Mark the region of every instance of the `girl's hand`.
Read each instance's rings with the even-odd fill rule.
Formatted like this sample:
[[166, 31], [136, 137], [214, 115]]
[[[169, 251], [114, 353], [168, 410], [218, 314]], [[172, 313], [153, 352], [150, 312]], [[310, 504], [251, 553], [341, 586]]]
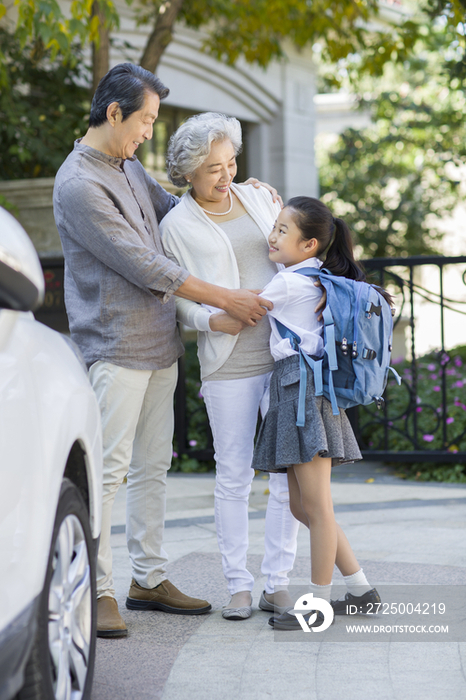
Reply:
[[223, 332], [235, 336], [247, 325], [224, 312], [220, 312], [211, 315], [209, 319], [209, 324], [212, 331]]
[[323, 291], [322, 297], [315, 308], [315, 313], [319, 314], [317, 318], [319, 321], [323, 320], [323, 316], [321, 312], [323, 311], [326, 305], [327, 301], [327, 293], [325, 288], [324, 288], [321, 283], [319, 279], [313, 284], [317, 287], [320, 287]]
[[256, 178], [251, 177], [243, 183], [238, 183], [240, 184], [247, 185], [251, 184], [257, 188], [263, 187], [271, 193], [274, 203], [278, 202], [283, 209], [284, 204], [282, 199], [280, 195], [278, 194], [277, 190], [268, 184], [260, 181]]

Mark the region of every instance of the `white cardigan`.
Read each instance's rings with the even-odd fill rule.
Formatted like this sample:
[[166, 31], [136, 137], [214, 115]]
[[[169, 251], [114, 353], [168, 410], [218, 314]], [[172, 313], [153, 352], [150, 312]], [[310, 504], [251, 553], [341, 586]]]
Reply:
[[[181, 198], [180, 203], [169, 212], [160, 223], [164, 249], [168, 258], [172, 260], [195, 276], [210, 283], [232, 289], [240, 288], [239, 272], [235, 255], [228, 237], [221, 228], [208, 217], [188, 192]], [[176, 297], [177, 318], [184, 324], [198, 330], [198, 351], [201, 367], [201, 376], [205, 377], [221, 368], [232, 352], [238, 337], [210, 330], [209, 321], [211, 313], [218, 312], [218, 309]], [[273, 203], [271, 195], [265, 188], [256, 188], [252, 185], [240, 186], [233, 184], [232, 189], [248, 213], [259, 227], [266, 240], [281, 209], [278, 203]], [[277, 266], [277, 271], [283, 268], [282, 264]]]

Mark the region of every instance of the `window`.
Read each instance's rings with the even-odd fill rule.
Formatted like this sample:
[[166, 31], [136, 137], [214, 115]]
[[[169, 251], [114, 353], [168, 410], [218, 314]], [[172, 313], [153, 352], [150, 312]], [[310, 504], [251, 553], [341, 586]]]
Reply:
[[[146, 169], [157, 177], [157, 174], [165, 173], [165, 162], [168, 143], [171, 136], [181, 124], [185, 120], [197, 112], [193, 113], [188, 110], [167, 106], [162, 103], [160, 107], [159, 114], [154, 126], [153, 137], [151, 141], [147, 141], [141, 145], [138, 156]], [[239, 155], [237, 159], [238, 171], [235, 181], [240, 182], [244, 181], [249, 176], [247, 173], [247, 158], [245, 153], [247, 141], [247, 132], [248, 124], [242, 121], [243, 137], [243, 150]]]

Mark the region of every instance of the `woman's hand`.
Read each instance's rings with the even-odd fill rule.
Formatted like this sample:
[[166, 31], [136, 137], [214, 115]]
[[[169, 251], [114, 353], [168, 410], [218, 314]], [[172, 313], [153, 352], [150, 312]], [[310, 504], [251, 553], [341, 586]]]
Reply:
[[327, 294], [326, 290], [321, 283], [319, 279], [313, 284], [317, 287], [319, 287], [323, 290], [322, 296], [315, 308], [315, 313], [319, 314], [316, 320], [323, 320], [322, 312], [326, 306], [327, 300]]
[[256, 178], [251, 177], [243, 183], [238, 184], [247, 185], [251, 184], [257, 188], [263, 187], [268, 190], [271, 194], [274, 202], [279, 202], [281, 207], [283, 208], [284, 204], [282, 199], [280, 195], [278, 194], [277, 190], [268, 184], [260, 181]]
[[210, 315], [209, 324], [212, 331], [222, 332], [235, 336], [247, 325], [232, 317], [228, 314], [224, 312], [221, 312]]

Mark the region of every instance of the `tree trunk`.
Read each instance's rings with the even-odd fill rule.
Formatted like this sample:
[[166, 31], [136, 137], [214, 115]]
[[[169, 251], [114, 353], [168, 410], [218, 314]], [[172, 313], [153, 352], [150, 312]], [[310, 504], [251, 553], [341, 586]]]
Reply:
[[147, 42], [140, 64], [144, 68], [150, 72], [155, 73], [162, 54], [172, 39], [172, 29], [181, 8], [183, 4], [184, 0], [167, 0], [161, 6], [156, 20], [154, 28]]
[[109, 30], [104, 26], [105, 18], [100, 6], [99, 0], [95, 0], [93, 4], [92, 14], [99, 17], [99, 43], [97, 47], [94, 42], [92, 49], [93, 77], [93, 93], [94, 93], [100, 80], [109, 71]]

